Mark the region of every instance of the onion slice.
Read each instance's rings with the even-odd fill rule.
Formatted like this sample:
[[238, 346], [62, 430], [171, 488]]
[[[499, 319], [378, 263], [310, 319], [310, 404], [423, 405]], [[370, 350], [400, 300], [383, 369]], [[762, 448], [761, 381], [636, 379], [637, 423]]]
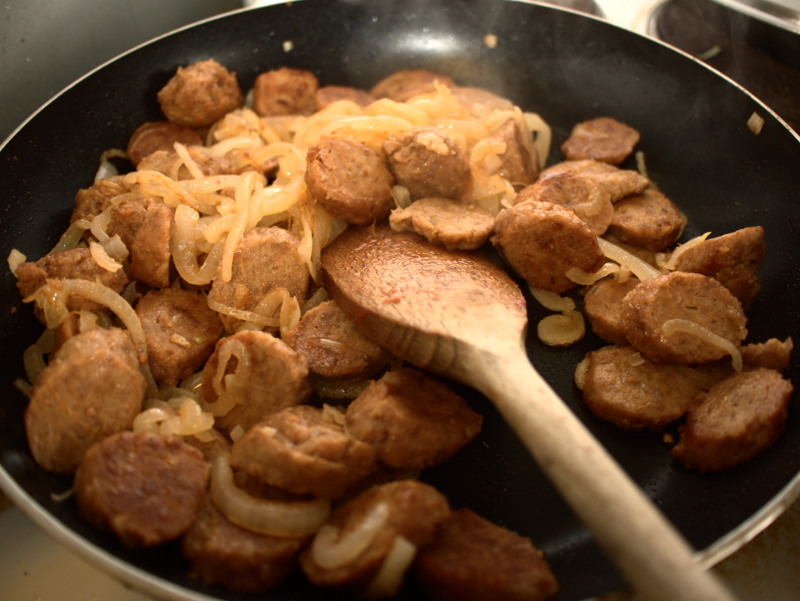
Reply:
[[616, 245], [608, 241], [598, 237], [597, 240], [601, 250], [605, 256], [621, 265], [629, 268], [631, 272], [635, 275], [642, 281], [654, 278], [663, 274], [647, 263]]
[[568, 297], [563, 297], [555, 293], [539, 289], [529, 285], [530, 291], [534, 299], [542, 305], [546, 309], [557, 312], [566, 312], [574, 310], [576, 306], [574, 300]]
[[389, 513], [388, 503], [382, 502], [374, 506], [368, 514], [355, 527], [342, 535], [339, 528], [330, 524], [324, 524], [317, 533], [311, 545], [311, 557], [315, 564], [321, 568], [327, 570], [338, 568], [352, 563], [367, 550], [387, 520]]
[[722, 348], [730, 354], [733, 368], [738, 372], [742, 372], [742, 358], [741, 353], [737, 347], [730, 341], [712, 332], [701, 325], [691, 321], [683, 319], [670, 319], [663, 323], [661, 327], [663, 334], [667, 337], [676, 332], [688, 333], [709, 343]]
[[307, 536], [315, 533], [326, 521], [330, 512], [331, 501], [319, 498], [309, 501], [284, 502], [254, 497], [249, 495], [235, 485], [228, 453], [222, 453], [213, 461], [210, 490], [212, 501], [229, 521], [246, 529], [263, 534], [279, 537], [292, 538]]
[[415, 545], [401, 535], [397, 535], [394, 540], [378, 572], [365, 593], [367, 599], [389, 598], [397, 594], [402, 584], [404, 575], [415, 558], [417, 550]]
[[577, 311], [569, 311], [562, 314], [548, 316], [541, 320], [537, 326], [537, 334], [540, 340], [545, 344], [549, 346], [567, 346], [581, 340], [585, 334], [585, 322], [581, 313]]
[[580, 285], [591, 285], [607, 276], [620, 271], [620, 266], [613, 263], [605, 263], [596, 273], [587, 273], [578, 268], [573, 267], [568, 270], [565, 275], [572, 281]]

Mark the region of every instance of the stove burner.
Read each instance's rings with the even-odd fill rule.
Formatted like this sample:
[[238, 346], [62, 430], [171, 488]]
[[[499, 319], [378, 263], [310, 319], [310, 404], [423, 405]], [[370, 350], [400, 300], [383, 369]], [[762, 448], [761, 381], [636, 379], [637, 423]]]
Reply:
[[666, 0], [653, 14], [651, 29], [658, 38], [699, 58], [736, 81], [768, 105], [796, 131], [800, 132], [800, 35], [788, 30], [779, 28], [737, 12], [710, 0]]

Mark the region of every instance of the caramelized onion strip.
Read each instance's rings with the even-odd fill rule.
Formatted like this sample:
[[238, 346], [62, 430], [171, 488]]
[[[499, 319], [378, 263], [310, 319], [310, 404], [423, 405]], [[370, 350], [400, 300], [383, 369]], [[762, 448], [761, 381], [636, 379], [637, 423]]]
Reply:
[[737, 371], [742, 371], [742, 358], [741, 353], [737, 347], [730, 341], [712, 332], [701, 325], [691, 321], [683, 319], [670, 319], [662, 324], [661, 329], [663, 333], [667, 337], [676, 332], [681, 332], [690, 334], [711, 344], [723, 348], [731, 357], [733, 368]]
[[350, 564], [365, 552], [380, 531], [389, 516], [389, 508], [387, 503], [383, 502], [374, 506], [371, 510], [356, 526], [342, 534], [340, 529], [330, 524], [326, 524], [321, 527], [314, 538], [311, 547], [311, 557], [315, 564], [323, 569], [330, 570]]

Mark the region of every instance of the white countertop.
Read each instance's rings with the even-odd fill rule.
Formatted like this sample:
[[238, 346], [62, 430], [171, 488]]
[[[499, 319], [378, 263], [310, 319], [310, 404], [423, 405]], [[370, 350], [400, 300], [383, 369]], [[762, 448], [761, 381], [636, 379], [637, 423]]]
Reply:
[[[128, 588], [93, 567], [45, 534], [18, 509], [7, 507], [8, 502], [0, 495], [0, 601], [144, 601], [153, 599]], [[741, 601], [794, 601], [800, 598], [800, 501], [794, 503], [774, 524], [736, 553], [714, 569], [730, 586]], [[605, 16], [612, 22], [642, 33], [646, 32], [650, 9], [659, 3], [651, 0], [596, 0]]]

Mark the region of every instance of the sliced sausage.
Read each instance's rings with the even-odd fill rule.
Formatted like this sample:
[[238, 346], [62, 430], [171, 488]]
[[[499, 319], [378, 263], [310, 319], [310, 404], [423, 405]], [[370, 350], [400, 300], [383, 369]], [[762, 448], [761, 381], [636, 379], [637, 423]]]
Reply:
[[235, 74], [230, 72], [215, 60], [211, 59], [192, 64], [186, 67], [179, 67], [176, 73], [158, 93], [158, 100], [162, 110], [168, 120], [178, 125], [196, 129], [211, 126], [227, 113], [243, 106], [244, 99]]
[[477, 249], [488, 241], [494, 226], [494, 217], [486, 211], [473, 205], [461, 203], [445, 198], [423, 198], [412, 203], [405, 209], [395, 209], [388, 218], [394, 229], [405, 229], [413, 231], [423, 236], [430, 242], [450, 249], [471, 250]]
[[394, 204], [391, 189], [395, 182], [382, 156], [362, 142], [343, 135], [322, 136], [307, 152], [307, 169], [305, 178], [311, 195], [334, 217], [359, 225], [364, 225], [387, 218]]
[[[182, 158], [173, 150], [157, 150], [141, 160], [137, 167], [137, 171], [156, 171], [176, 180], [194, 179], [194, 176], [184, 164]], [[239, 169], [235, 168], [227, 158], [210, 156], [206, 154], [197, 146], [191, 146], [186, 148], [190, 157], [202, 172], [207, 176], [239, 173]]]
[[71, 215], [70, 224], [80, 219], [84, 219], [91, 221], [93, 217], [101, 213], [111, 205], [111, 200], [117, 196], [128, 192], [127, 187], [122, 184], [118, 177], [109, 177], [98, 181], [88, 188], [79, 190], [75, 197], [75, 206]]
[[141, 227], [137, 233], [130, 248], [130, 270], [131, 278], [144, 283], [154, 288], [167, 288], [170, 284], [170, 261], [171, 251], [170, 244], [174, 218], [172, 210], [165, 204], [158, 202], [153, 202], [147, 207]]
[[176, 124], [169, 121], [145, 122], [136, 129], [129, 140], [127, 147], [127, 154], [134, 167], [138, 166], [142, 159], [159, 150], [171, 151], [174, 147], [174, 143], [178, 142], [187, 146], [194, 145], [199, 146], [203, 144], [202, 138], [194, 129]]
[[622, 241], [646, 248], [653, 251], [660, 251], [674, 243], [681, 233], [685, 223], [685, 219], [681, 214], [678, 208], [664, 195], [654, 189], [647, 189], [642, 193], [627, 197], [614, 204], [613, 218], [609, 226], [608, 231]]
[[[285, 408], [305, 402], [311, 394], [311, 389], [307, 382], [308, 366], [305, 357], [292, 349], [282, 341], [265, 332], [245, 330], [218, 341], [215, 349], [203, 369], [203, 396], [208, 403], [219, 402], [227, 407], [234, 403], [233, 407], [222, 415], [217, 415], [215, 422], [217, 428], [228, 434], [237, 424], [246, 430], [269, 415]], [[225, 364], [220, 367], [221, 360]]]
[[638, 131], [610, 117], [600, 117], [579, 123], [573, 127], [570, 137], [561, 145], [561, 151], [567, 159], [573, 160], [590, 159], [615, 165], [622, 163], [632, 152], [640, 137]]
[[256, 113], [263, 116], [302, 115], [310, 115], [317, 111], [317, 101], [316, 96], [319, 85], [317, 77], [311, 71], [284, 67], [279, 69], [265, 72], [258, 75], [253, 86], [253, 108]]
[[258, 533], [240, 527], [228, 521], [211, 500], [210, 495], [206, 495], [199, 509], [196, 519], [184, 537], [181, 544], [182, 556], [192, 563], [191, 576], [208, 586], [222, 586], [235, 592], [255, 593], [274, 588], [282, 582], [295, 566], [295, 559], [307, 538], [281, 538]]
[[140, 412], [147, 384], [140, 371], [136, 352], [128, 332], [117, 328], [108, 329], [96, 328], [76, 335], [67, 340], [59, 350], [51, 355], [49, 364], [41, 373], [26, 411], [24, 420], [28, 442], [35, 460], [45, 470], [58, 473], [73, 473], [88, 447], [115, 433], [132, 428], [134, 417]]
[[451, 514], [447, 499], [433, 487], [415, 480], [402, 480], [372, 487], [333, 511], [324, 529], [333, 529], [339, 535], [333, 540], [340, 540], [362, 524], [366, 518], [379, 512], [385, 516], [366, 549], [355, 558], [343, 565], [326, 568], [319, 565], [315, 559], [314, 544], [306, 548], [300, 555], [300, 565], [311, 582], [319, 586], [330, 587], [343, 587], [362, 595], [367, 594], [396, 538], [402, 536], [417, 548], [422, 548], [433, 538], [437, 525]]
[[242, 471], [268, 485], [278, 487], [294, 494], [309, 494], [331, 499], [340, 498], [374, 471], [376, 464], [376, 453], [371, 446], [347, 434], [342, 426], [324, 419], [321, 410], [306, 404], [287, 408], [266, 418], [248, 431], [233, 444], [230, 460], [232, 468]]
[[390, 137], [384, 142], [382, 147], [388, 158], [390, 169], [399, 185], [403, 186], [409, 190], [412, 200], [429, 197], [441, 197], [463, 201], [467, 200], [472, 189], [472, 176], [468, 158], [462, 149], [447, 135], [436, 127], [416, 127]]
[[570, 171], [563, 171], [550, 174], [540, 178], [536, 183], [523, 189], [515, 199], [515, 204], [531, 201], [536, 202], [550, 202], [573, 210], [589, 227], [594, 235], [600, 236], [605, 233], [612, 221], [615, 211], [609, 192], [593, 179]]
[[491, 136], [506, 142], [506, 151], [498, 156], [501, 162], [496, 173], [510, 182], [518, 189], [534, 183], [538, 173], [538, 157], [534, 146], [532, 155], [523, 142], [522, 135], [517, 124], [513, 119], [509, 119]]
[[502, 211], [495, 220], [495, 232], [491, 240], [512, 268], [531, 285], [540, 289], [561, 294], [577, 285], [565, 275], [569, 269], [575, 267], [587, 273], [593, 273], [601, 268], [605, 260], [596, 238], [588, 226], [572, 210], [547, 202], [526, 202]]
[[129, 251], [133, 245], [137, 235], [143, 224], [149, 205], [156, 201], [153, 199], [145, 197], [134, 197], [127, 198], [110, 210], [110, 218], [105, 232], [111, 237], [118, 235]]
[[729, 352], [722, 347], [690, 333], [675, 332], [666, 337], [661, 327], [669, 320], [680, 319], [695, 323], [739, 348], [747, 333], [746, 318], [739, 302], [726, 288], [714, 280], [703, 275], [677, 272], [640, 282], [622, 301], [620, 316], [623, 331], [630, 343], [652, 361], [680, 363], [702, 363], [716, 360], [726, 356]]
[[623, 331], [620, 321], [620, 309], [622, 300], [639, 282], [638, 278], [631, 276], [624, 282], [620, 282], [615, 278], [605, 278], [592, 285], [584, 298], [584, 313], [591, 325], [592, 331], [602, 339], [613, 344], [624, 345], [628, 344], [627, 338]]
[[170, 288], [160, 290], [151, 290], [138, 301], [135, 308], [143, 327], [147, 344], [149, 366], [155, 379], [172, 385], [199, 370], [212, 352], [223, 328], [217, 314], [209, 308], [203, 293]]
[[377, 99], [388, 98], [397, 102], [406, 102], [415, 96], [435, 92], [435, 82], [452, 88], [454, 84], [452, 79], [445, 75], [423, 69], [409, 69], [396, 72], [379, 81], [370, 91], [371, 95]]
[[453, 512], [449, 518], [441, 523], [432, 542], [421, 549], [416, 559], [415, 571], [430, 601], [481, 601], [490, 599], [494, 601], [544, 601], [554, 596], [560, 587], [551, 569], [531, 541], [505, 528], [496, 525], [465, 507]]
[[[309, 271], [298, 255], [299, 239], [289, 231], [276, 227], [259, 227], [249, 232], [243, 237], [234, 254], [231, 279], [227, 283], [221, 278], [222, 264], [220, 265], [212, 286], [211, 294], [214, 300], [224, 305], [243, 310], [253, 310], [265, 295], [276, 288], [286, 288], [289, 294], [301, 302], [305, 299], [308, 287]], [[220, 315], [226, 331], [233, 332], [242, 321], [229, 315]]]
[[417, 370], [404, 368], [390, 371], [377, 381], [371, 383], [363, 393], [348, 406], [345, 416], [347, 430], [351, 435], [372, 445], [386, 465], [396, 468], [420, 469], [444, 462], [475, 437], [481, 429], [482, 417], [470, 409], [466, 402], [445, 384]]
[[[26, 261], [17, 267], [17, 286], [24, 299], [46, 284], [46, 279], [81, 279], [99, 283], [119, 294], [130, 281], [121, 267], [115, 272], [111, 272], [100, 266], [93, 258], [88, 248], [77, 248], [48, 254], [34, 263]], [[104, 306], [78, 295], [70, 295], [66, 302], [66, 306], [69, 311], [87, 310], [94, 312], [111, 312]], [[44, 324], [44, 315], [37, 305], [34, 312]]]
[[793, 385], [776, 371], [762, 368], [736, 374], [713, 386], [708, 392], [702, 393], [691, 403], [679, 443], [672, 449], [672, 455], [689, 468], [704, 471], [717, 471], [729, 468], [752, 459], [774, 444], [784, 429]]
[[793, 339], [790, 337], [783, 341], [773, 338], [764, 343], [754, 343], [742, 346], [741, 350], [743, 362], [746, 367], [762, 367], [772, 369], [778, 371], [786, 371], [790, 366], [790, 356], [793, 349]]
[[643, 193], [648, 187], [650, 183], [648, 178], [633, 170], [621, 169], [613, 165], [589, 159], [582, 160], [564, 161], [551, 166], [541, 172], [540, 177], [556, 173], [567, 171], [591, 178], [605, 189], [609, 193], [612, 202], [616, 202], [630, 195]]
[[757, 226], [741, 229], [737, 231], [704, 241], [682, 252], [676, 260], [676, 270], [699, 273], [712, 277], [728, 288], [741, 302], [746, 311], [755, 299], [760, 286], [757, 276], [757, 267], [763, 261], [765, 249], [763, 227]]
[[390, 353], [360, 333], [333, 300], [329, 300], [307, 311], [296, 326], [282, 334], [282, 340], [289, 346], [306, 357], [309, 366], [309, 370], [325, 378], [340, 379], [362, 379], [370, 377], [387, 364], [391, 357]]
[[208, 484], [210, 470], [202, 454], [176, 437], [168, 438], [145, 432], [123, 432], [110, 437], [95, 445], [86, 452], [75, 475], [75, 496], [81, 516], [98, 528], [114, 532], [125, 546], [132, 548], [152, 547], [177, 538], [187, 531], [194, 521]]
[[316, 92], [316, 102], [318, 110], [322, 110], [335, 102], [345, 100], [353, 102], [363, 108], [375, 102], [376, 98], [366, 91], [351, 87], [345, 86], [325, 86], [319, 88]]
[[702, 391], [701, 387], [676, 365], [654, 363], [644, 357], [633, 347], [625, 346], [593, 351], [587, 355], [589, 362], [583, 389], [583, 402], [595, 416], [613, 423], [625, 430], [632, 431], [645, 429], [659, 431], [666, 425], [679, 419], [684, 415], [695, 396]]

